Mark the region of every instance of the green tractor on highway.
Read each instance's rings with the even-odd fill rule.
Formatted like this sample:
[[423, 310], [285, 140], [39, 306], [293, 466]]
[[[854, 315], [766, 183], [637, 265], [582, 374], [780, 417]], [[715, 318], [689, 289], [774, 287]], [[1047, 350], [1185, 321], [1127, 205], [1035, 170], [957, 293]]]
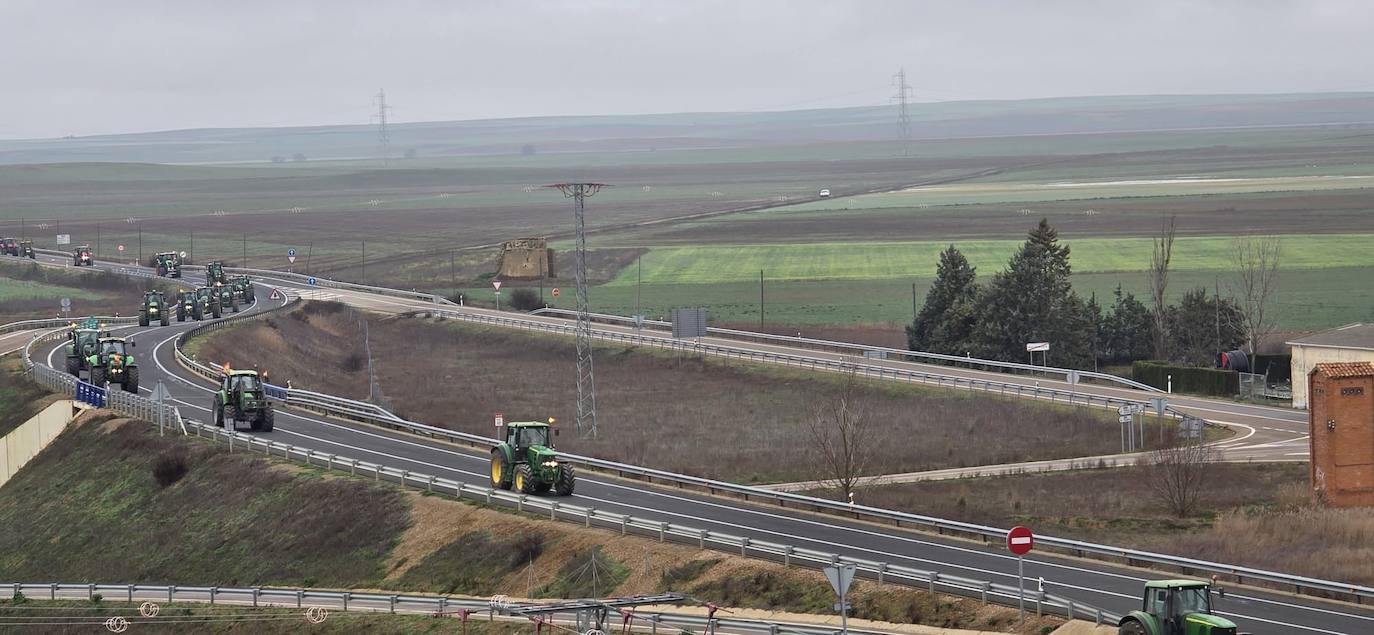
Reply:
[[161, 291], [154, 290], [145, 293], [139, 315], [139, 325], [146, 327], [156, 320], [162, 326], [168, 326], [170, 322], [170, 311], [165, 294]]
[[182, 273], [181, 269], [182, 265], [181, 256], [176, 252], [163, 252], [152, 255], [149, 266], [155, 269], [158, 276], [161, 277], [182, 278]]
[[81, 371], [90, 371], [88, 363], [90, 357], [98, 352], [101, 336], [109, 336], [108, 332], [102, 334], [101, 330], [102, 326], [96, 318], [90, 316], [79, 326], [74, 325], [73, 330], [69, 332], [68, 337], [69, 341], [66, 346], [66, 370], [69, 374], [79, 377]]
[[36, 253], [33, 246], [33, 242], [30, 240], [23, 240], [18, 243], [18, 251], [17, 256], [24, 257], [31, 259], [36, 259]]
[[177, 304], [176, 311], [177, 321], [181, 322], [189, 319], [193, 319], [198, 321], [204, 319], [205, 314], [209, 311], [209, 307], [207, 303], [203, 302], [198, 293], [194, 290], [184, 290], [177, 293]]
[[124, 391], [137, 394], [139, 383], [139, 369], [130, 350], [136, 343], [119, 337], [100, 337], [97, 353], [90, 355], [87, 359], [87, 365], [90, 370], [90, 383], [102, 388], [108, 383], [121, 385]]
[[73, 251], [74, 266], [93, 266], [94, 262], [93, 258], [92, 251], [89, 245], [83, 245], [76, 247]]
[[236, 429], [239, 424], [248, 424], [252, 431], [272, 432], [274, 425], [274, 416], [271, 403], [266, 396], [263, 383], [256, 371], [240, 370], [230, 370], [227, 366], [221, 377], [221, 384], [213, 399], [212, 408], [215, 425], [225, 427], [231, 430]]
[[231, 308], [235, 313], [239, 312], [239, 297], [232, 284], [216, 282], [213, 287], [214, 296], [221, 312], [227, 307]]
[[212, 318], [219, 318], [222, 314], [222, 307], [218, 290], [210, 287], [198, 287], [195, 291], [199, 305], [202, 307], [201, 312], [201, 319], [203, 319], [207, 311]]
[[1119, 624], [1119, 633], [1123, 635], [1237, 635], [1236, 624], [1227, 619], [1214, 615], [1211, 609], [1211, 587], [1209, 583], [1195, 580], [1171, 580], [1151, 581], [1146, 583], [1142, 609], [1128, 613]]
[[212, 261], [207, 264], [206, 283], [209, 286], [213, 286], [216, 284], [227, 284], [228, 281], [222, 261]]
[[241, 303], [250, 304], [254, 302], [255, 298], [253, 285], [248, 276], [244, 275], [232, 277], [230, 280], [235, 296]]
[[531, 422], [515, 422], [504, 425], [505, 439], [491, 450], [491, 482], [493, 487], [503, 489], [514, 489], [525, 494], [543, 493], [553, 490], [557, 495], [564, 496], [573, 494], [575, 483], [575, 473], [572, 465], [558, 460], [551, 437], [557, 435], [557, 430], [552, 427], [551, 423]]

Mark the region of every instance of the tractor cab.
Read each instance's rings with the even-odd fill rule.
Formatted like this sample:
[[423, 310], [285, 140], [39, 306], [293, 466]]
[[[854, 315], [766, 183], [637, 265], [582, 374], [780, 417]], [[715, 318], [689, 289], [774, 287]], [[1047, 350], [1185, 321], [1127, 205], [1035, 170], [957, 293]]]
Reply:
[[1237, 635], [1236, 624], [1212, 613], [1210, 584], [1202, 581], [1181, 579], [1179, 580], [1147, 581], [1141, 610], [1133, 611], [1122, 619], [1119, 625], [1119, 633], [1133, 635]]
[[18, 251], [17, 255], [21, 257], [26, 257], [32, 259], [36, 259], [36, 254], [33, 247], [33, 242], [30, 240], [23, 240], [18, 243]]
[[256, 372], [250, 371], [235, 371], [224, 376], [222, 389], [228, 392], [246, 395], [250, 397], [261, 392], [262, 389], [260, 380]]
[[542, 423], [515, 423], [506, 426], [507, 432], [506, 443], [519, 450], [522, 454], [530, 448], [553, 448], [550, 439], [550, 426]]

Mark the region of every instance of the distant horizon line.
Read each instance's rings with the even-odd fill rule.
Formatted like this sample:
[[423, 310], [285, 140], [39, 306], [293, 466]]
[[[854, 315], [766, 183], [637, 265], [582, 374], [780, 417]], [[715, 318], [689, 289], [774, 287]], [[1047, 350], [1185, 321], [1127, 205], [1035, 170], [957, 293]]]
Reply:
[[[702, 115], [757, 115], [895, 108], [896, 104], [883, 104], [811, 108], [743, 110], [696, 110], [608, 114], [560, 114], [425, 120], [405, 122], [388, 122], [388, 126], [395, 128], [439, 124], [467, 124], [485, 122], [504, 122], [616, 118], [663, 117]], [[909, 102], [912, 108], [934, 105], [1038, 102], [1083, 99], [1180, 98], [1251, 98], [1297, 96], [1374, 96], [1374, 91], [1342, 91], [1257, 92], [1225, 93], [1135, 93], [996, 99], [956, 99]], [[54, 141], [215, 131], [298, 130], [314, 130], [328, 128], [372, 128], [377, 124], [361, 123], [322, 123], [317, 124], [217, 126], [174, 128], [43, 137], [0, 138], [0, 142], [25, 142]], [[1293, 125], [1337, 125], [1333, 124], [1288, 124]]]

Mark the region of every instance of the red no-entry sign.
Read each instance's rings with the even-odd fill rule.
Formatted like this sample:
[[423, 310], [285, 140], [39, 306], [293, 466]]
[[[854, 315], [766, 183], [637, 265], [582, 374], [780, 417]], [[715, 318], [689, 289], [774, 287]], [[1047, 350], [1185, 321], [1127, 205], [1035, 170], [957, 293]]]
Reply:
[[1034, 540], [1032, 532], [1028, 528], [1021, 526], [1016, 526], [1009, 530], [1007, 536], [1007, 548], [1013, 553], [1017, 555], [1023, 555], [1031, 551], [1034, 545]]

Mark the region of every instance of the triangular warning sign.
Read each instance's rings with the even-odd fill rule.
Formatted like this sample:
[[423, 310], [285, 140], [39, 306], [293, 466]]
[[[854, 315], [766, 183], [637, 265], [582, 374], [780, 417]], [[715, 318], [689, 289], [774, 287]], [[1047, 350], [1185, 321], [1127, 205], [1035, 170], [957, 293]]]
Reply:
[[281, 297], [276, 289], [274, 289], [270, 295], [269, 299], [273, 300], [277, 300], [281, 299]]

